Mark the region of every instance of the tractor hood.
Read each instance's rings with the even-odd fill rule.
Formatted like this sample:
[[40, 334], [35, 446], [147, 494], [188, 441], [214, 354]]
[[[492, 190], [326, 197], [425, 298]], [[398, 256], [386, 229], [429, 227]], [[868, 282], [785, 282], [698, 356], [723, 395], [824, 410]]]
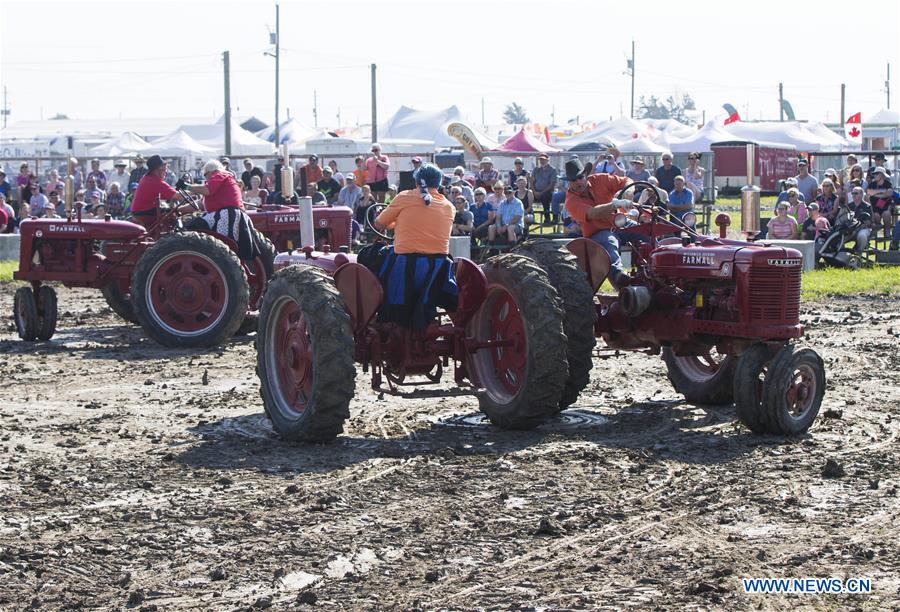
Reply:
[[[298, 208], [284, 206], [276, 209], [260, 210], [248, 212], [255, 228], [264, 233], [281, 229], [298, 230], [300, 220]], [[314, 229], [326, 229], [332, 227], [340, 228], [349, 225], [352, 217], [352, 210], [346, 207], [339, 206], [329, 207], [322, 206], [313, 208], [314, 220]]]
[[660, 246], [651, 256], [654, 272], [658, 276], [686, 279], [719, 278], [730, 278], [736, 266], [752, 266], [756, 265], [797, 267], [801, 265], [801, 254], [797, 250], [783, 247], [731, 241], [704, 240], [698, 243], [686, 245], [674, 244]]
[[325, 251], [315, 251], [308, 248], [306, 249], [298, 249], [285, 253], [281, 253], [277, 255], [274, 261], [274, 266], [275, 270], [279, 270], [290, 265], [299, 264], [321, 268], [330, 274], [334, 274], [340, 267], [347, 263], [355, 263], [357, 258], [355, 254]]
[[64, 219], [27, 219], [20, 224], [20, 234], [25, 235], [29, 234], [37, 238], [62, 238], [106, 241], [122, 241], [133, 240], [147, 233], [143, 226], [126, 221], [116, 220], [84, 219], [80, 221]]

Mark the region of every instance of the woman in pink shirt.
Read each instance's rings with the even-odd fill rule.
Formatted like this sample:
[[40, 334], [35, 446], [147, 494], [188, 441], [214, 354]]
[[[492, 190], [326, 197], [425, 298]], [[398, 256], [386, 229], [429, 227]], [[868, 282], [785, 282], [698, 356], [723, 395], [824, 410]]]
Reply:
[[788, 203], [782, 202], [776, 206], [776, 216], [769, 220], [768, 227], [768, 237], [774, 239], [793, 239], [797, 237], [798, 223], [796, 219], [788, 214]]
[[390, 163], [388, 157], [382, 154], [380, 145], [374, 142], [371, 149], [372, 155], [366, 161], [366, 169], [367, 173], [366, 184], [369, 185], [372, 192], [378, 202], [383, 202], [385, 194], [389, 188], [388, 179], [388, 171], [390, 167]]

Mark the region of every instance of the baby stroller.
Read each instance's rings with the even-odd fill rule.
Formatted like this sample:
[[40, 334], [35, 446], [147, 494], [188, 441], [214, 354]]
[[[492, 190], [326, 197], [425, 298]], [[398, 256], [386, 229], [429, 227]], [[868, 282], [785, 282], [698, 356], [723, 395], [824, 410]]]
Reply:
[[[816, 262], [820, 265], [856, 269], [868, 263], [855, 248], [855, 242], [858, 232], [871, 215], [863, 212], [858, 218], [853, 212], [849, 210], [839, 216], [833, 228], [823, 237], [816, 240]], [[854, 248], [847, 247], [847, 243], [854, 243]]]

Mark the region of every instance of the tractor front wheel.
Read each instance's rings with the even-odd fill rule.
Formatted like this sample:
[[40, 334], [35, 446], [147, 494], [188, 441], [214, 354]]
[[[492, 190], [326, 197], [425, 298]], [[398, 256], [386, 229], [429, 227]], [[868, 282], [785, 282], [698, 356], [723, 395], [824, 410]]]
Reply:
[[777, 435], [798, 435], [804, 433], [809, 429], [818, 413], [824, 396], [826, 382], [824, 364], [821, 358], [814, 350], [807, 348], [797, 348], [791, 345], [785, 345], [768, 365], [768, 371], [766, 375], [763, 406], [768, 432]]
[[705, 355], [677, 356], [669, 347], [663, 347], [662, 358], [667, 367], [668, 377], [676, 390], [691, 403], [711, 405], [724, 405], [732, 402], [734, 378], [735, 359], [732, 355], [716, 355], [711, 346]]
[[490, 259], [483, 267], [488, 283], [487, 296], [469, 324], [468, 335], [479, 342], [498, 342], [498, 346], [479, 349], [469, 355], [468, 370], [479, 388], [478, 396], [481, 409], [496, 426], [514, 429], [527, 429], [536, 427], [557, 413], [568, 374], [566, 337], [563, 331], [563, 314], [558, 296], [545, 272], [530, 259], [521, 255], [508, 254]]
[[15, 291], [14, 302], [14, 314], [17, 331], [21, 339], [27, 341], [32, 341], [36, 339], [39, 327], [39, 315], [35, 298], [34, 293], [31, 287], [21, 287]]
[[737, 359], [734, 378], [734, 389], [733, 393], [736, 410], [739, 420], [755, 434], [765, 434], [768, 430], [763, 409], [764, 384], [768, 365], [772, 358], [772, 352], [765, 344], [757, 343], [747, 348]]
[[101, 288], [101, 292], [106, 302], [112, 311], [121, 318], [130, 323], [138, 323], [131, 301], [131, 297], [127, 290], [123, 290], [118, 280], [114, 280]]
[[354, 343], [350, 317], [332, 278], [320, 269], [301, 265], [293, 265], [278, 271], [269, 283], [260, 309], [256, 341], [257, 355], [257, 373], [260, 380], [260, 391], [266, 412], [278, 434], [291, 441], [322, 441], [332, 439], [343, 431], [343, 423], [349, 416], [349, 404], [355, 389]]
[[237, 256], [227, 245], [208, 234], [185, 232], [166, 236], [145, 251], [135, 267], [132, 282], [132, 303], [138, 319], [148, 336], [163, 346], [185, 348], [214, 346], [220, 344], [235, 333], [245, 317], [249, 300], [249, 289], [245, 273]]
[[57, 295], [53, 288], [42, 284], [37, 291], [38, 323], [36, 334], [36, 339], [44, 341], [49, 340], [54, 335], [57, 323], [58, 315]]

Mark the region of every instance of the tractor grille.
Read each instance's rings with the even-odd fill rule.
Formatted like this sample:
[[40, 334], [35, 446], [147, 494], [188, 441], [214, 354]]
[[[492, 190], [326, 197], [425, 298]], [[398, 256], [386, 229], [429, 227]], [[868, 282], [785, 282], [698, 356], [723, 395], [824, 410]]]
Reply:
[[801, 268], [767, 268], [752, 268], [749, 275], [750, 313], [750, 319], [754, 321], [778, 322], [793, 323], [799, 321], [799, 306], [801, 282]]

